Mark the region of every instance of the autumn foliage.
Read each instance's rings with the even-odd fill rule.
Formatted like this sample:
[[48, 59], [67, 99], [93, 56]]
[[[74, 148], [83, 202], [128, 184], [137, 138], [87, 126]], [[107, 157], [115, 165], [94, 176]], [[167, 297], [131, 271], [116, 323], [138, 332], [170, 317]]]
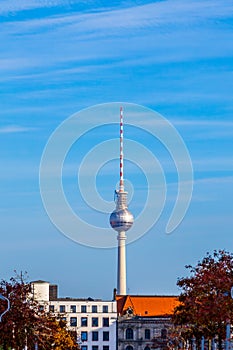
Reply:
[[217, 338], [219, 343], [219, 348], [221, 348], [222, 341], [226, 335], [226, 322], [233, 323], [233, 300], [230, 293], [233, 285], [233, 255], [223, 250], [214, 251], [213, 255], [207, 253], [206, 257], [194, 267], [190, 265], [185, 267], [190, 271], [190, 276], [179, 279], [177, 284], [183, 290], [178, 300], [182, 303], [176, 308], [173, 316], [173, 320], [176, 326], [178, 326], [180, 337], [186, 339], [194, 337], [199, 340], [203, 336], [207, 339]]
[[[11, 306], [9, 311], [2, 318], [2, 322], [0, 322], [0, 347], [4, 350], [12, 349], [21, 350], [26, 346], [28, 350], [34, 350], [37, 343], [38, 349], [45, 350], [50, 350], [51, 348], [55, 350], [79, 349], [73, 336], [67, 331], [65, 323], [46, 312], [41, 309], [40, 306], [32, 297], [30, 284], [24, 282], [21, 275], [21, 278], [16, 277], [10, 279], [10, 283], [4, 280], [0, 281], [0, 294], [8, 298], [10, 301]], [[0, 314], [6, 309], [7, 304], [4, 300], [0, 300]]]

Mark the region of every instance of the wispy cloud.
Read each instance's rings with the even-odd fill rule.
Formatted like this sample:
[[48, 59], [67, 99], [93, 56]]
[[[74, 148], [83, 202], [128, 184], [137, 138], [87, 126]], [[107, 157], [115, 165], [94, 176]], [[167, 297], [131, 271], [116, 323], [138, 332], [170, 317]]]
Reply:
[[[193, 185], [192, 202], [216, 202], [216, 200], [223, 200], [224, 196], [223, 193], [228, 194], [225, 197], [226, 202], [230, 200], [231, 197], [230, 194], [232, 192], [233, 176], [214, 176], [212, 177], [207, 177], [199, 179], [194, 179]], [[167, 201], [175, 201], [177, 197], [178, 182], [172, 182], [167, 184], [168, 188]], [[188, 196], [184, 193], [183, 197], [178, 198], [182, 201], [186, 201]], [[183, 182], [183, 185], [188, 185], [190, 182]], [[228, 187], [231, 190], [227, 190]]]
[[226, 184], [231, 185], [229, 184], [233, 184], [233, 176], [227, 176], [219, 177], [213, 176], [215, 177], [209, 177], [202, 179], [196, 179], [195, 182], [196, 186], [197, 184], [208, 185], [218, 185], [222, 184], [222, 185]]
[[172, 124], [178, 125], [190, 127], [194, 126], [197, 127], [201, 126], [208, 127], [233, 127], [233, 121], [219, 120], [197, 120], [199, 119], [193, 120], [186, 120], [176, 119], [172, 121], [174, 123]]
[[[31, 1], [23, 0], [18, 1], [12, 0], [2, 0], [1, 2], [0, 13], [4, 15], [12, 15], [20, 11], [31, 10], [35, 9], [46, 8], [65, 5], [71, 5], [76, 1], [72, 0], [29, 0]], [[84, 0], [79, 0], [80, 3], [85, 3], [88, 1]]]
[[216, 172], [227, 171], [233, 171], [233, 158], [232, 156], [228, 156], [228, 157], [224, 155], [220, 156], [214, 156], [206, 158], [206, 157], [198, 155], [199, 156], [192, 160], [194, 168], [194, 171], [199, 172], [213, 172], [218, 171]]
[[[187, 130], [189, 130], [189, 134], [188, 138], [190, 138], [198, 140], [202, 139], [208, 140], [225, 139], [233, 137], [233, 122], [228, 120], [221, 120], [220, 115], [218, 120], [209, 119], [211, 120], [197, 120], [199, 119], [193, 120], [173, 120], [172, 122], [174, 126], [181, 127], [186, 131], [186, 137], [187, 135]], [[220, 158], [220, 163], [222, 163], [221, 160]]]
[[[95, 8], [99, 7], [100, 11], [87, 14], [81, 12], [74, 14], [69, 11], [69, 15], [52, 17], [39, 20], [27, 21], [28, 26], [34, 23], [34, 25], [63, 23], [80, 25], [80, 20], [83, 29], [88, 29], [88, 32], [92, 32], [95, 29], [102, 30], [111, 29], [111, 33], [116, 28], [133, 28], [133, 29], [146, 27], [151, 28], [154, 26], [159, 26], [166, 24], [168, 31], [171, 24], [185, 24], [190, 27], [194, 23], [203, 24], [203, 20], [212, 19], [219, 19], [226, 16], [228, 17], [233, 6], [231, 1], [225, 0], [224, 5], [218, 1], [208, 0], [201, 1], [199, 0], [186, 2], [178, 0], [166, 0], [168, 1], [153, 2], [145, 5], [133, 6], [129, 3], [125, 8], [113, 8], [110, 3], [109, 6], [104, 6], [104, 2], [99, 2], [97, 5], [93, 2]], [[68, 5], [70, 1], [66, 0], [43, 1], [35, 0], [30, 2], [26, 1], [15, 2], [14, 0], [2, 1], [0, 12], [4, 13], [8, 12], [39, 8], [53, 7], [61, 5]], [[82, 1], [82, 4], [89, 3], [86, 1]]]
[[[0, 81], [7, 85], [4, 93], [19, 99], [41, 101], [53, 95], [64, 104], [68, 102], [66, 96], [78, 96], [85, 106], [101, 101], [102, 91], [112, 81], [123, 81], [121, 92], [111, 91], [105, 95], [105, 99], [118, 97], [122, 92], [129, 100], [150, 105], [155, 104], [167, 104], [199, 101], [207, 103], [214, 101], [230, 103], [232, 96], [230, 85], [231, 81], [228, 67], [210, 69], [211, 61], [217, 57], [230, 57], [231, 32], [227, 30], [223, 32], [224, 19], [228, 18], [232, 8], [232, 2], [224, 0], [224, 4], [217, 1], [184, 1], [168, 0], [137, 6], [127, 5], [123, 8], [107, 6], [102, 1], [98, 2], [99, 11], [90, 13], [66, 11], [34, 18], [26, 17], [19, 20], [16, 14], [10, 22], [3, 22], [1, 28], [2, 57], [0, 63]], [[29, 2], [4, 1], [2, 10], [7, 11], [7, 5], [14, 12], [29, 8], [38, 8], [68, 4], [68, 1], [35, 1]], [[193, 64], [202, 59], [211, 60], [204, 63], [208, 69], [202, 71], [199, 65]], [[220, 92], [216, 85], [216, 81], [224, 82]], [[136, 82], [131, 90], [131, 78]], [[229, 135], [230, 129], [224, 131]], [[190, 65], [184, 66], [184, 61]], [[13, 91], [12, 85], [17, 86]], [[143, 95], [141, 90], [143, 84]]]
[[[1, 2], [0, 13], [4, 15], [8, 14], [12, 14], [18, 11], [37, 8], [43, 6], [44, 8], [45, 4], [43, 5], [38, 1], [32, 0], [29, 2], [25, 0], [17, 1], [17, 2], [13, 0], [2, 0]], [[46, 4], [46, 1], [45, 2]]]
[[9, 126], [0, 127], [0, 133], [2, 134], [19, 133], [25, 132], [29, 132], [37, 130], [37, 128], [27, 127], [16, 125], [7, 125]]
[[[214, 34], [216, 42], [219, 36], [217, 21], [229, 16], [232, 10], [232, 3], [228, 1], [224, 0], [224, 6], [218, 1], [193, 1], [187, 2], [181, 1], [169, 0], [144, 5], [121, 9], [103, 8], [99, 12], [89, 13], [76, 12], [78, 13], [67, 12], [63, 15], [51, 16], [40, 19], [36, 18], [18, 22], [17, 17], [13, 23], [4, 23], [5, 32], [10, 35], [19, 36], [22, 38], [22, 34], [29, 37], [36, 34], [38, 37], [46, 31], [46, 35], [51, 38], [57, 37], [61, 37], [61, 32], [66, 38], [73, 38], [75, 32], [80, 48], [85, 48], [87, 44], [91, 42], [104, 40], [106, 42], [109, 38], [113, 38], [117, 41], [121, 40], [121, 45], [130, 48], [133, 44], [127, 40], [128, 38], [137, 39], [137, 47], [148, 49], [148, 39], [151, 47], [166, 46], [168, 39], [172, 47], [176, 46], [178, 48], [182, 44], [178, 41], [174, 42], [174, 37], [182, 31], [184, 39], [190, 46], [194, 47], [203, 45], [206, 38]], [[190, 41], [191, 37], [199, 33], [201, 28], [211, 26], [211, 33], [206, 32], [200, 36], [198, 42], [194, 40]], [[47, 2], [34, 1], [31, 6], [33, 7], [47, 6]], [[106, 54], [107, 48], [103, 48], [98, 52], [98, 56]], [[186, 54], [187, 56], [201, 53], [187, 50]], [[163, 56], [163, 60], [172, 56], [166, 52]], [[68, 39], [63, 43], [66, 48], [70, 41]], [[184, 27], [189, 30], [188, 36], [183, 31]], [[214, 47], [208, 52], [212, 56]], [[79, 50], [79, 56], [86, 52]], [[22, 2], [27, 9], [26, 1]], [[163, 40], [155, 40], [155, 38], [163, 38]], [[180, 54], [179, 50], [176, 50], [176, 55]], [[66, 52], [66, 56], [71, 52]], [[135, 60], [135, 55], [131, 57]], [[222, 43], [218, 42], [218, 46]]]

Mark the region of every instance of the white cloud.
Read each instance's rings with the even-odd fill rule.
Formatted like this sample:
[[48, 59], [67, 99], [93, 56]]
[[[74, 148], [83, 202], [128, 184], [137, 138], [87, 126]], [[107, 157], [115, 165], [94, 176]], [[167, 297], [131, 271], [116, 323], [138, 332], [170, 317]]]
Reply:
[[214, 185], [229, 184], [227, 185], [233, 184], [233, 176], [216, 177], [216, 176], [214, 177], [210, 177], [202, 179], [199, 179], [195, 180], [195, 184], [210, 185]]
[[[217, 57], [230, 56], [229, 44], [231, 39], [231, 32], [225, 31], [222, 38], [221, 26], [217, 21], [229, 16], [233, 7], [231, 2], [227, 0], [220, 3], [216, 0], [194, 1], [188, 1], [170, 0], [143, 5], [127, 7], [122, 9], [102, 8], [97, 12], [90, 13], [76, 12], [67, 12], [63, 14], [21, 21], [15, 20], [2, 23], [1, 30], [3, 55], [0, 64], [2, 71], [1, 80], [10, 80], [12, 75], [16, 80], [25, 75], [29, 80], [36, 74], [36, 79], [45, 78], [47, 73], [56, 79], [56, 73], [61, 78], [68, 74], [75, 74], [75, 78], [82, 79], [82, 74], [89, 73], [89, 81], [94, 73], [102, 72], [103, 76], [109, 75], [109, 69], [122, 67], [145, 66], [160, 63], [186, 61], [206, 57]], [[13, 1], [4, 1], [1, 5], [0, 12], [15, 11], [31, 8], [38, 8], [66, 4], [70, 1], [55, 0], [47, 1], [37, 0], [17, 2]], [[52, 71], [41, 72], [45, 67], [53, 67]], [[62, 65], [69, 65], [68, 69], [63, 69]], [[216, 41], [217, 45], [211, 45], [212, 40]], [[194, 98], [201, 98], [202, 95], [198, 96], [194, 93]], [[34, 71], [39, 68], [39, 73]], [[18, 72], [25, 72], [24, 75]], [[103, 5], [99, 1], [99, 6]], [[177, 39], [182, 36], [182, 40]], [[28, 71], [33, 69], [33, 73]]]
[[[24, 24], [31, 27], [34, 26], [64, 24], [68, 25], [73, 24], [76, 28], [90, 32], [104, 30], [106, 35], [106, 29], [110, 30], [109, 35], [116, 29], [125, 28], [139, 29], [157, 27], [162, 25], [166, 25], [167, 30], [170, 31], [170, 26], [176, 24], [187, 25], [189, 28], [193, 23], [204, 24], [203, 21], [217, 19], [227, 16], [228, 17], [233, 7], [231, 1], [227, 0], [221, 2], [208, 0], [202, 1], [198, 0], [189, 2], [177, 0], [170, 0], [166, 1], [158, 2], [137, 6], [132, 6], [121, 9], [113, 9], [110, 7], [102, 7], [100, 11], [91, 13], [83, 14], [82, 12], [63, 16], [56, 16], [39, 20], [29, 20]], [[67, 4], [67, 1], [43, 1], [35, 0], [30, 2], [26, 1], [17, 2], [13, 1], [6, 1], [2, 4], [0, 10], [5, 12], [11, 9], [14, 11], [32, 8], [50, 7], [54, 6]]]
[[191, 159], [194, 167], [194, 171], [198, 172], [215, 171], [233, 171], [233, 157], [219, 156], [217, 157], [213, 155], [212, 157], [206, 158], [202, 155], [201, 157], [199, 154], [199, 157], [195, 159]]
[[[207, 20], [210, 19], [217, 29], [215, 20], [228, 17], [233, 7], [231, 2], [226, 0], [222, 3], [208, 0], [202, 1], [192, 1], [188, 2], [175, 0], [159, 2], [144, 5], [121, 9], [116, 9], [102, 8], [100, 12], [86, 13], [79, 12], [56, 16], [52, 16], [40, 19], [30, 19], [26, 21], [17, 22], [17, 20], [10, 24], [4, 23], [4, 27], [12, 34], [19, 34], [19, 29], [29, 35], [46, 28], [58, 35], [60, 30], [71, 34], [76, 33], [83, 39], [88, 37], [93, 39], [102, 35], [106, 38], [115, 34], [119, 36], [132, 28], [135, 37], [138, 33], [137, 30], [149, 29], [151, 32], [154, 28], [153, 35], [156, 36], [161, 35], [166, 37], [166, 33], [172, 33], [178, 29], [177, 24], [183, 32], [184, 25], [190, 28], [194, 26], [196, 31], [195, 23], [204, 27], [208, 26]], [[29, 6], [36, 7], [42, 7], [43, 3], [45, 8], [49, 2], [35, 1]], [[24, 1], [20, 7], [27, 8], [28, 2]], [[137, 44], [144, 44], [142, 40]], [[198, 38], [201, 42], [202, 37]], [[59, 3], [57, 0], [53, 3]], [[1, 6], [2, 10], [5, 6]], [[10, 3], [15, 3], [15, 0]], [[131, 33], [127, 32], [128, 36]]]
[[[184, 127], [186, 131], [188, 130], [191, 132], [188, 137], [186, 132], [186, 137], [190, 138], [197, 140], [218, 140], [226, 138], [230, 138], [233, 137], [233, 122], [228, 120], [222, 120], [220, 115], [218, 120], [208, 119], [210, 120], [202, 120], [198, 119], [194, 120], [172, 120], [172, 125], [179, 127]], [[221, 158], [219, 163], [222, 163]]]
[[[223, 193], [226, 193], [225, 197], [226, 201], [230, 199], [232, 190], [233, 178], [232, 176], [215, 176], [211, 177], [207, 177], [200, 179], [195, 179], [193, 182], [193, 190], [191, 202], [207, 202], [211, 201], [215, 202], [223, 198]], [[177, 197], [178, 182], [172, 182], [167, 184], [168, 188], [167, 201], [175, 201]], [[178, 199], [185, 202], [188, 198], [184, 192], [184, 195]], [[190, 184], [187, 181], [182, 183], [184, 186]]]
[[[0, 13], [4, 15], [9, 14], [7, 15], [12, 15], [19, 11], [36, 9], [52, 7], [64, 5], [70, 5], [76, 1], [72, 0], [29, 0], [31, 1], [25, 0], [16, 1], [14, 0], [1, 0], [1, 2]], [[85, 3], [88, 1], [82, 0], [77, 0], [81, 3]]]
[[9, 126], [0, 127], [0, 133], [4, 134], [13, 133], [29, 132], [31, 131], [38, 130], [35, 128], [27, 127], [15, 125], [7, 125]]
[[198, 127], [200, 126], [209, 127], [230, 127], [228, 128], [233, 127], [233, 121], [219, 120], [197, 120], [199, 119], [193, 120], [188, 120], [176, 119], [172, 121], [173, 124], [178, 125], [190, 127], [190, 126], [193, 127], [193, 126]]

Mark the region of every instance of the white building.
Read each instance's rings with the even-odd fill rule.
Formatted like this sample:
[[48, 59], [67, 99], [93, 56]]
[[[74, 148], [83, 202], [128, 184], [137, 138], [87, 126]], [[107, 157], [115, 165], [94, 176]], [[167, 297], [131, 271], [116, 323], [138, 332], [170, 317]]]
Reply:
[[116, 350], [116, 335], [117, 313], [117, 306], [116, 301], [105, 301], [98, 299], [86, 298], [88, 299], [72, 298], [57, 298], [57, 286], [44, 281], [33, 281], [31, 283], [33, 296], [35, 300], [38, 300], [41, 306], [55, 314], [61, 316], [67, 323], [68, 329], [77, 333], [77, 338], [79, 345], [80, 343], [81, 350]]

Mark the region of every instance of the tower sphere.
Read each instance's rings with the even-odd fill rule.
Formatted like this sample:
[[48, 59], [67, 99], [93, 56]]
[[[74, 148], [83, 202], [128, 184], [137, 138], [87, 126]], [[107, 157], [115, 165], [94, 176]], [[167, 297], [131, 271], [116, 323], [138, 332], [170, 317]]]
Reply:
[[113, 229], [118, 232], [125, 231], [127, 231], [132, 227], [134, 219], [133, 216], [127, 208], [123, 208], [125, 209], [118, 209], [114, 210], [110, 216], [110, 224]]

